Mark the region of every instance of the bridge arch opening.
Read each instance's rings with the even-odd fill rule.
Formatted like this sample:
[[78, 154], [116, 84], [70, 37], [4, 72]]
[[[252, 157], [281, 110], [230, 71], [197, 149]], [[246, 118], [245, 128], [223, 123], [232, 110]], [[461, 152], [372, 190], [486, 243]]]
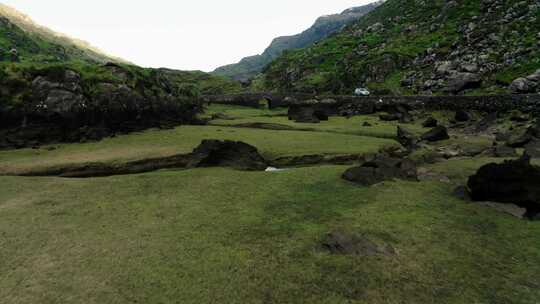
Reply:
[[271, 109], [272, 107], [272, 100], [268, 97], [262, 97], [258, 102], [259, 107], [265, 109]]

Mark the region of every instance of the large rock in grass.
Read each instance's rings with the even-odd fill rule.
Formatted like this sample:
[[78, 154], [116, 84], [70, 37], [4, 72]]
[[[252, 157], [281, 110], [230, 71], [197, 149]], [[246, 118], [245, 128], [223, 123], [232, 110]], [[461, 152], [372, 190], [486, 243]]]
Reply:
[[471, 120], [471, 114], [464, 110], [457, 110], [455, 114], [455, 120], [458, 122], [467, 122], [467, 121]]
[[491, 163], [480, 168], [477, 173], [469, 178], [468, 185], [470, 191], [471, 197], [474, 201], [490, 201], [500, 203], [514, 204], [527, 209], [527, 216], [532, 217], [538, 216], [540, 212], [540, 168], [536, 166], [531, 165], [529, 156], [525, 154], [522, 158], [512, 161], [507, 161], [501, 164]]
[[377, 157], [375, 160], [367, 162], [358, 167], [354, 167], [349, 169], [343, 174], [342, 178], [349, 181], [356, 183], [363, 186], [370, 186], [387, 180], [400, 179], [417, 181], [417, 167], [413, 161], [405, 159], [399, 159], [384, 157]]
[[428, 128], [433, 128], [438, 126], [438, 122], [435, 118], [431, 117], [429, 117], [422, 125], [423, 127]]
[[406, 148], [411, 149], [413, 149], [417, 147], [418, 139], [414, 134], [400, 126], [398, 126], [397, 131], [397, 138], [399, 143]]
[[431, 142], [441, 141], [442, 140], [446, 140], [450, 138], [448, 134], [447, 128], [443, 126], [438, 126], [426, 133], [421, 136], [421, 139], [424, 140]]
[[230, 167], [242, 170], [265, 170], [268, 166], [265, 160], [258, 152], [256, 148], [248, 144], [241, 142], [213, 140], [205, 140], [191, 153], [191, 159], [188, 165], [189, 168], [198, 167], [212, 167], [216, 166], [225, 167]]
[[525, 146], [525, 152], [533, 158], [540, 158], [540, 139], [535, 139], [526, 144]]
[[288, 114], [289, 120], [293, 120], [299, 123], [320, 123], [320, 121], [327, 121], [329, 118], [327, 113], [320, 109], [317, 109], [313, 106], [307, 106], [301, 105], [299, 106], [293, 106], [289, 107], [289, 111]]
[[482, 82], [480, 75], [473, 73], [464, 72], [462, 73], [455, 73], [451, 75], [448, 79], [448, 83], [444, 89], [445, 92], [452, 93], [458, 93], [468, 89], [476, 88], [480, 86]]
[[540, 119], [537, 119], [536, 123], [527, 129], [527, 130], [523, 135], [516, 137], [514, 137], [507, 141], [507, 145], [514, 148], [520, 148], [524, 147], [530, 143], [532, 141], [540, 140]]

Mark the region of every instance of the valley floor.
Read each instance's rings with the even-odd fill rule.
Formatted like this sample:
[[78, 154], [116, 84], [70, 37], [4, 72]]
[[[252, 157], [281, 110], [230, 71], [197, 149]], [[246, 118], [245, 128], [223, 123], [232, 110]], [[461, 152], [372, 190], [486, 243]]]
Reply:
[[[8, 176], [35, 169], [90, 162], [118, 162], [190, 152], [203, 139], [227, 139], [240, 140], [256, 146], [264, 157], [270, 160], [288, 156], [366, 154], [394, 145], [396, 123], [379, 121], [375, 116], [332, 119], [317, 125], [291, 123], [281, 110], [256, 110], [238, 107], [212, 106], [207, 115], [223, 114], [209, 126], [185, 126], [170, 130], [155, 130], [108, 139], [97, 143], [65, 144], [42, 148], [0, 152], [0, 298], [2, 303], [539, 303], [540, 292], [540, 222], [521, 220], [455, 197], [452, 192], [483, 164], [504, 160], [484, 157], [453, 159], [424, 167], [449, 178], [449, 182], [430, 181], [416, 182], [398, 181], [384, 182], [371, 187], [361, 187], [340, 179], [348, 165], [325, 165], [292, 168], [278, 172], [248, 172], [222, 168], [183, 170], [165, 170], [143, 174], [83, 179]], [[337, 230], [357, 233], [377, 243], [392, 245], [396, 255], [352, 256], [330, 254], [321, 249], [321, 241], [328, 232]], [[473, 146], [491, 146], [491, 140], [480, 136], [461, 137], [447, 140]], [[406, 125], [412, 132], [422, 132], [421, 125]], [[291, 130], [274, 130], [278, 124]], [[374, 127], [362, 127], [363, 122], [370, 122]]]

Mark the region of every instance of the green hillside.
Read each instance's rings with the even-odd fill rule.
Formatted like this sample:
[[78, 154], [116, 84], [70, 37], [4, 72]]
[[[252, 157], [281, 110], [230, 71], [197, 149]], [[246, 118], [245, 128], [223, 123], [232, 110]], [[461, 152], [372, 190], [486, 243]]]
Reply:
[[54, 62], [72, 60], [81, 60], [94, 63], [117, 62], [127, 63], [125, 60], [107, 55], [100, 50], [92, 46], [87, 42], [58, 33], [37, 24], [29, 17], [6, 5], [0, 3], [0, 53], [2, 60], [10, 60], [9, 50], [16, 49], [21, 60], [27, 61], [48, 62]]
[[530, 75], [540, 68], [539, 44], [540, 34], [540, 5], [536, 0], [518, 1], [503, 0], [483, 1], [472, 0], [452, 1], [423, 1], [389, 0], [377, 9], [342, 31], [308, 48], [287, 52], [265, 69], [262, 81], [267, 89], [280, 91], [350, 93], [359, 86], [366, 86], [377, 94], [464, 94], [505, 93], [514, 79]]

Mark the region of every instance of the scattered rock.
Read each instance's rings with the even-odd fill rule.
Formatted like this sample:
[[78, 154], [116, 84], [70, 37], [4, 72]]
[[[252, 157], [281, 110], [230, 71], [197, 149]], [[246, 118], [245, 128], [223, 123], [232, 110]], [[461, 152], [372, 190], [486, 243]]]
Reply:
[[537, 83], [534, 82], [525, 78], [519, 78], [514, 80], [511, 84], [509, 88], [513, 93], [517, 94], [521, 94], [534, 93], [536, 89]]
[[475, 124], [474, 128], [474, 132], [476, 133], [483, 132], [487, 130], [493, 125], [495, 124], [498, 116], [498, 112], [494, 112], [490, 113]]
[[508, 204], [492, 202], [478, 202], [478, 204], [497, 210], [497, 211], [505, 213], [511, 215], [520, 219], [522, 219], [526, 218], [527, 213], [527, 209], [526, 208], [522, 208], [514, 204]]
[[418, 180], [421, 181], [436, 181], [444, 183], [450, 183], [451, 181], [449, 177], [443, 175], [436, 172], [431, 171], [425, 168], [421, 168], [419, 169], [418, 170]]
[[511, 134], [509, 133], [498, 133], [496, 134], [495, 135], [495, 140], [499, 142], [506, 142], [510, 140], [511, 138]]
[[290, 106], [288, 114], [289, 120], [294, 120], [295, 122], [302, 123], [320, 123], [320, 119], [316, 117], [314, 108], [310, 106]]
[[397, 130], [397, 134], [398, 142], [404, 147], [409, 149], [413, 149], [417, 147], [418, 139], [416, 136], [409, 131], [400, 126], [398, 126]]
[[467, 89], [476, 88], [480, 86], [482, 82], [480, 75], [473, 73], [463, 72], [465, 73], [454, 73], [448, 78], [448, 82], [444, 90], [445, 91], [451, 93], [458, 93], [463, 91]]
[[468, 187], [471, 192], [471, 198], [475, 201], [490, 201], [499, 203], [514, 204], [527, 209], [527, 216], [532, 217], [540, 213], [540, 168], [535, 166], [531, 165], [529, 156], [525, 154], [522, 158], [512, 161], [506, 161], [501, 164], [492, 163], [481, 167], [476, 174], [470, 177], [468, 181]]
[[358, 167], [354, 167], [349, 169], [343, 174], [342, 178], [349, 181], [365, 186], [369, 186], [388, 180], [396, 179], [412, 180], [417, 181], [417, 171], [415, 163], [413, 161], [406, 159], [397, 159], [378, 156], [375, 160], [369, 161]]
[[431, 117], [429, 117], [422, 125], [423, 127], [428, 128], [433, 128], [438, 126], [438, 122], [435, 118]]
[[426, 141], [433, 142], [450, 139], [446, 127], [442, 126], [438, 126], [426, 133], [421, 136], [421, 139]]
[[397, 114], [383, 114], [379, 116], [379, 117], [381, 121], [399, 121], [401, 116]]
[[517, 155], [516, 149], [506, 146], [499, 146], [497, 145], [485, 151], [483, 155], [490, 157], [507, 157], [505, 158], [512, 157], [516, 157]]
[[511, 121], [518, 122], [528, 122], [530, 119], [529, 115], [527, 115], [517, 111], [513, 111], [511, 114], [510, 119]]
[[455, 120], [458, 122], [466, 122], [471, 120], [471, 115], [467, 111], [461, 110], [457, 110], [455, 114]]
[[507, 146], [495, 146], [497, 147], [493, 147], [493, 156], [498, 157], [506, 157], [504, 158], [512, 157], [516, 157], [517, 155], [517, 153], [515, 149]]
[[321, 243], [323, 249], [332, 254], [339, 255], [350, 255], [365, 256], [382, 255], [391, 256], [396, 254], [395, 249], [389, 245], [380, 246], [365, 237], [340, 231], [335, 231], [328, 234]]
[[506, 145], [513, 148], [521, 148], [525, 146], [527, 144], [533, 139], [531, 135], [527, 134], [525, 134], [518, 137], [512, 137], [507, 141]]
[[533, 158], [540, 158], [540, 139], [535, 139], [531, 141], [526, 145], [525, 146], [525, 150], [527, 154]]

